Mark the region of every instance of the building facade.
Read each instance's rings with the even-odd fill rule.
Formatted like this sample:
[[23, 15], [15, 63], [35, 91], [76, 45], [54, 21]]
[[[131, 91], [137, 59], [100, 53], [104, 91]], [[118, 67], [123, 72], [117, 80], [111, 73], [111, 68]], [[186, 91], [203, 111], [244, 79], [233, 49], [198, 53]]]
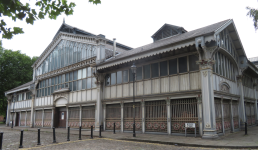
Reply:
[[[8, 99], [7, 120], [7, 126], [12, 120], [16, 126], [43, 127], [78, 128], [89, 129], [92, 125], [97, 132], [101, 124], [106, 131], [113, 129], [115, 122], [115, 129], [124, 132], [132, 132], [133, 126], [133, 111], [135, 110], [135, 124], [137, 132], [146, 133], [161, 133], [175, 135], [185, 134], [185, 123], [196, 123], [198, 135], [204, 138], [215, 138], [226, 133], [240, 131], [246, 121], [250, 127], [257, 124], [257, 88], [258, 68], [248, 60], [233, 21], [230, 19], [191, 31], [187, 31], [182, 27], [165, 24], [152, 36], [154, 42], [138, 48], [132, 48], [112, 40], [107, 39], [103, 34], [96, 35], [63, 23], [50, 44], [33, 65], [33, 81], [5, 92]], [[135, 83], [131, 69], [133, 62], [137, 66], [135, 78]], [[194, 129], [187, 129], [187, 133], [194, 133]], [[135, 94], [135, 104], [133, 107], [133, 98]]]

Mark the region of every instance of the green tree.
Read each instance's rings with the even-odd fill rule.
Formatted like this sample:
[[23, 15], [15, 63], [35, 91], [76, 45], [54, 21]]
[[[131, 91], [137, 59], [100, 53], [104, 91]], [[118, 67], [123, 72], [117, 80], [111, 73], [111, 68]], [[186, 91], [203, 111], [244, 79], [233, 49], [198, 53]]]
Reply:
[[33, 68], [31, 67], [33, 64], [37, 59], [37, 57], [30, 58], [30, 57], [25, 54], [23, 54], [19, 51], [14, 51], [5, 49], [2, 47], [2, 43], [0, 40], [0, 115], [5, 115], [6, 110], [7, 106], [7, 101], [5, 96], [5, 92], [16, 87], [26, 83], [32, 81], [33, 73]]
[[[4, 16], [12, 18], [13, 21], [16, 21], [17, 19], [21, 20], [25, 19], [26, 23], [33, 25], [34, 21], [37, 19], [44, 19], [46, 15], [47, 16], [51, 19], [55, 19], [60, 15], [65, 12], [65, 15], [71, 15], [73, 14], [73, 10], [76, 5], [72, 2], [68, 4], [67, 0], [36, 0], [35, 5], [39, 8], [37, 9], [31, 9], [29, 3], [24, 4], [19, 0], [0, 0], [0, 17]], [[2, 19], [1, 18], [0, 27], [0, 33], [2, 34], [2, 38], [8, 39], [12, 39], [13, 35], [24, 33], [21, 27], [13, 27], [13, 30], [9, 27], [7, 27], [7, 23]], [[89, 2], [91, 2], [96, 5], [101, 3], [101, 0], [89, 0]]]
[[248, 16], [253, 19], [254, 26], [255, 30], [258, 30], [258, 9], [253, 8], [249, 7], [246, 7], [246, 8], [248, 11], [247, 16]]

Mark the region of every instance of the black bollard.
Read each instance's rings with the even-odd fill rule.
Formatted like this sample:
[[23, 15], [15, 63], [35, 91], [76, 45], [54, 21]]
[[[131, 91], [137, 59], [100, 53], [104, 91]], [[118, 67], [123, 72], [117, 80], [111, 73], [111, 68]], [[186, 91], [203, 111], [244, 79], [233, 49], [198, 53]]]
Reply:
[[245, 122], [245, 135], [247, 135], [247, 122]]
[[0, 150], [2, 150], [3, 140], [3, 132], [0, 132]]
[[115, 132], [115, 121], [114, 123], [114, 129], [113, 134], [117, 134]]
[[70, 127], [68, 126], [67, 141], [70, 141]]
[[101, 135], [101, 133], [102, 125], [100, 125], [99, 130], [99, 138], [103, 137]]
[[57, 143], [56, 142], [55, 129], [55, 128], [54, 126], [53, 129], [53, 143]]
[[91, 139], [93, 139], [93, 126], [91, 126]]
[[41, 145], [40, 140], [40, 128], [38, 128], [38, 141], [37, 145]]
[[79, 128], [79, 140], [83, 140], [81, 138], [81, 125]]
[[20, 144], [19, 148], [23, 148], [23, 144], [22, 146], [23, 140], [23, 130], [21, 130], [20, 143]]

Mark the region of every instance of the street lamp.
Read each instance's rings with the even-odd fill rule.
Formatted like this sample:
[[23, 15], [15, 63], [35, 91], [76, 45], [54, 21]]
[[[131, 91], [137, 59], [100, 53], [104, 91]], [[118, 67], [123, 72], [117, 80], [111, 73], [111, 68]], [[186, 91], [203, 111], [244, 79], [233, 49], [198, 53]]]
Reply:
[[13, 102], [13, 111], [12, 120], [12, 124], [11, 128], [13, 128], [13, 122], [14, 112], [14, 108], [16, 97], [16, 93], [14, 93], [13, 97], [14, 95]]
[[136, 137], [135, 130], [135, 97], [134, 90], [135, 92], [134, 87], [135, 77], [136, 71], [136, 67], [134, 62], [133, 65], [132, 64], [131, 69], [133, 77], [133, 137]]

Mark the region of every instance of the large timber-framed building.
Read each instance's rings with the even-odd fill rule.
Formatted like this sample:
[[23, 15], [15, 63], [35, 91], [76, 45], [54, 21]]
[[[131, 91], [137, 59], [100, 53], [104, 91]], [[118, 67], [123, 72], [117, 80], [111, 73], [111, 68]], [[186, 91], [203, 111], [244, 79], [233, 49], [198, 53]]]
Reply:
[[[50, 44], [33, 65], [33, 81], [5, 92], [8, 99], [7, 120], [7, 126], [13, 119], [16, 126], [40, 127], [67, 127], [89, 129], [92, 124], [97, 131], [100, 125], [104, 125], [104, 130], [112, 130], [114, 121], [116, 124], [116, 129], [122, 132], [131, 132], [133, 119], [133, 77], [130, 68], [133, 63], [137, 66], [135, 88], [136, 131], [144, 133], [184, 134], [184, 123], [196, 123], [199, 135], [205, 138], [215, 138], [228, 132], [234, 132], [240, 130], [245, 121], [250, 126], [257, 124], [257, 86], [258, 70], [256, 66], [248, 60], [233, 20], [230, 19], [191, 31], [187, 31], [182, 27], [165, 24], [152, 36], [153, 43], [134, 49], [130, 47], [105, 38], [102, 34], [96, 35], [63, 23]], [[194, 133], [192, 129], [188, 131]]]

